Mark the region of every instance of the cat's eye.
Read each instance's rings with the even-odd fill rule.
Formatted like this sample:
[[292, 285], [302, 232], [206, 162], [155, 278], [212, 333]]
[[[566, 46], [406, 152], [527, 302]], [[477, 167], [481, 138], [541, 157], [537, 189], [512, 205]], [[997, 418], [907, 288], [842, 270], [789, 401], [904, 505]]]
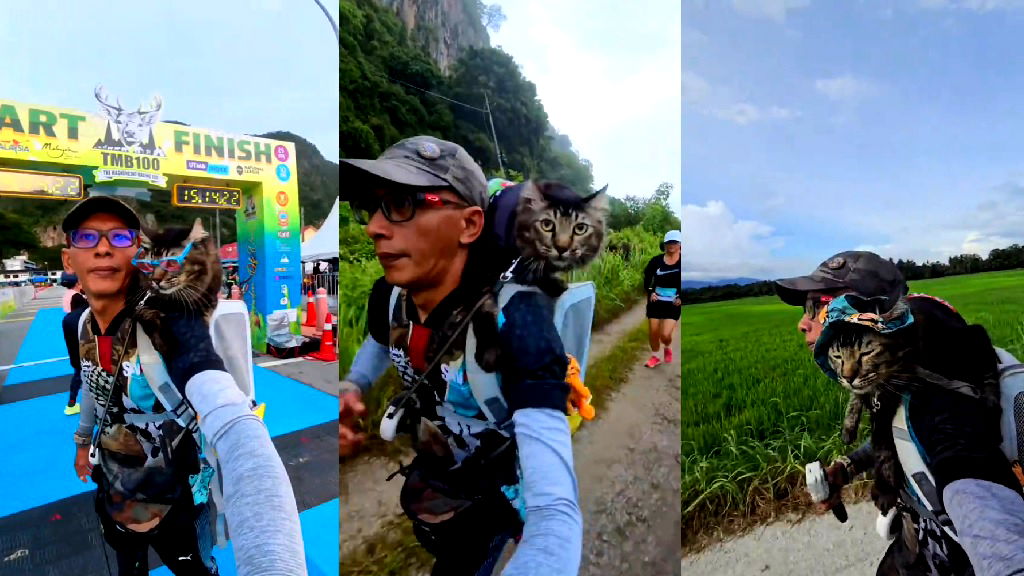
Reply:
[[574, 227], [573, 232], [577, 235], [582, 235], [586, 233], [589, 229], [589, 225], [585, 223], [577, 223]]
[[555, 226], [555, 222], [550, 219], [543, 219], [539, 221], [539, 225], [542, 231], [546, 232], [550, 232], [554, 230]]

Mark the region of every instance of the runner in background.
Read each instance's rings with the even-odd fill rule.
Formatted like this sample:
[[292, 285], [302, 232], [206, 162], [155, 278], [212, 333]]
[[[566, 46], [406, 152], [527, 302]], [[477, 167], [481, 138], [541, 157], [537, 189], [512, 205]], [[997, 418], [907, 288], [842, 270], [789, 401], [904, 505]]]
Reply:
[[81, 286], [76, 275], [62, 272], [60, 284], [68, 289], [63, 298], [63, 307], [65, 315], [62, 321], [63, 333], [70, 361], [74, 371], [70, 381], [69, 398], [64, 411], [65, 415], [74, 415], [80, 412], [78, 397], [81, 385], [81, 375], [79, 359], [79, 345], [77, 331], [78, 322], [81, 315], [88, 307], [88, 303], [84, 295], [81, 291]]
[[644, 284], [647, 296], [646, 315], [648, 319], [649, 335], [649, 343], [652, 353], [645, 366], [652, 369], [663, 362], [658, 356], [659, 349], [664, 345], [664, 363], [672, 362], [673, 355], [671, 350], [672, 338], [677, 323], [680, 317], [681, 305], [681, 231], [671, 230], [665, 234], [661, 247], [663, 252], [650, 260], [644, 270]]

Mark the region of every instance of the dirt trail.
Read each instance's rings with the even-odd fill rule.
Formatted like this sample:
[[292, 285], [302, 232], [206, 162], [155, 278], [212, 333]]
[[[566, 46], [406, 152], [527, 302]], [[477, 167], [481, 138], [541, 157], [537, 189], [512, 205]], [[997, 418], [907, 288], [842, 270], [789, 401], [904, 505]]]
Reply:
[[[679, 508], [679, 366], [678, 362], [651, 370], [639, 367], [592, 422], [585, 423], [575, 436], [574, 450], [586, 527], [583, 574], [673, 573], [678, 560]], [[401, 514], [398, 500], [402, 478], [386, 483], [383, 479], [397, 467], [382, 457], [345, 464], [341, 472], [341, 556], [357, 550], [380, 528], [387, 518]], [[598, 359], [645, 319], [643, 305], [630, 310], [592, 336], [590, 361]], [[654, 569], [667, 549], [672, 559], [665, 569]], [[640, 572], [626, 569], [635, 566]]]
[[683, 558], [681, 564], [681, 574], [698, 574], [712, 576], [744, 576], [755, 574], [770, 576], [789, 576], [795, 574], [828, 574], [834, 576], [861, 576], [874, 574], [879, 561], [887, 546], [875, 531], [875, 520], [879, 514], [871, 502], [863, 502], [847, 506], [849, 520], [842, 525], [830, 514], [812, 516], [803, 521], [794, 523], [796, 516], [790, 516], [771, 524], [759, 527], [741, 536]]

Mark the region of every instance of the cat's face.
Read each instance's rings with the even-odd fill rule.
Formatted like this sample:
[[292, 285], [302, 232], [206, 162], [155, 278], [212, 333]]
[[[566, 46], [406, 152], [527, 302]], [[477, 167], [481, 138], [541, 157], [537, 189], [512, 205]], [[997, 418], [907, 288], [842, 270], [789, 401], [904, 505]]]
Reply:
[[899, 340], [868, 327], [856, 324], [845, 323], [841, 326], [836, 326], [836, 335], [828, 350], [828, 362], [843, 386], [852, 392], [859, 394], [874, 392], [880, 384], [885, 384], [896, 374], [906, 353], [906, 348]]
[[[161, 232], [143, 236], [142, 243], [147, 258], [153, 261], [175, 258], [181, 261], [179, 265], [170, 269], [162, 266], [158, 267], [150, 274], [151, 291], [184, 302], [195, 302], [209, 299], [209, 293], [214, 286], [219, 290], [222, 274], [219, 258], [216, 249], [202, 225], [201, 220], [197, 218], [192, 228], [169, 228]], [[187, 251], [185, 258], [180, 258]]]
[[555, 271], [565, 271], [583, 266], [595, 258], [602, 249], [606, 230], [605, 225], [608, 203], [604, 188], [587, 197], [581, 197], [566, 186], [554, 182], [527, 183], [521, 195], [517, 218], [517, 243], [524, 257], [543, 261]]

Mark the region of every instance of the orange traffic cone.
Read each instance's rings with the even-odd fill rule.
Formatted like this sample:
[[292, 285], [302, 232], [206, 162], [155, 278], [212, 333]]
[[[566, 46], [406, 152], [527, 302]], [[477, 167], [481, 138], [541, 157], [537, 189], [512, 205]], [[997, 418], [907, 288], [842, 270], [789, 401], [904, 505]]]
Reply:
[[312, 291], [307, 291], [307, 311], [302, 326], [309, 327], [316, 327], [316, 319], [317, 317], [316, 308]]
[[327, 313], [323, 327], [323, 335], [321, 339], [321, 345], [320, 350], [309, 355], [309, 357], [326, 362], [333, 362], [338, 360], [335, 348], [335, 344], [333, 332], [333, 319], [331, 314]]

